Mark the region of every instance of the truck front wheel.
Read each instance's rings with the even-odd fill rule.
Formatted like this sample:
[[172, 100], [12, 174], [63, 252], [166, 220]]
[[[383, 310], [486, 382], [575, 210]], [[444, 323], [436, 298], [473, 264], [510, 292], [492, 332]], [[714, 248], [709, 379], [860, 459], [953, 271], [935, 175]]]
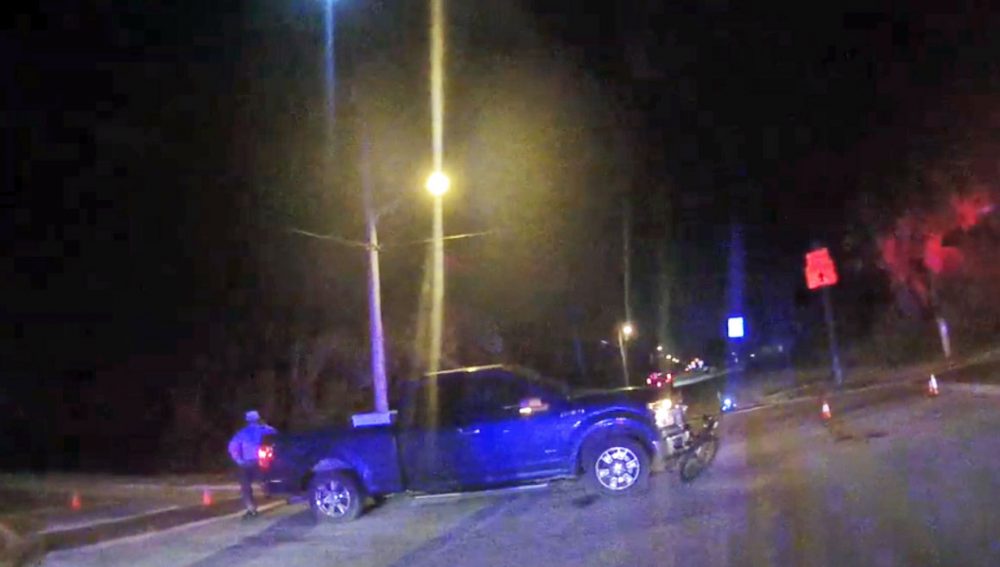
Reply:
[[585, 480], [590, 488], [597, 493], [611, 495], [625, 495], [640, 492], [647, 487], [650, 468], [650, 456], [640, 443], [628, 437], [620, 436], [609, 436], [586, 443], [582, 456]]
[[364, 496], [359, 484], [353, 475], [345, 471], [334, 471], [323, 473], [318, 473], [310, 483], [310, 506], [315, 518], [319, 521], [334, 522], [343, 522], [355, 519], [362, 513]]

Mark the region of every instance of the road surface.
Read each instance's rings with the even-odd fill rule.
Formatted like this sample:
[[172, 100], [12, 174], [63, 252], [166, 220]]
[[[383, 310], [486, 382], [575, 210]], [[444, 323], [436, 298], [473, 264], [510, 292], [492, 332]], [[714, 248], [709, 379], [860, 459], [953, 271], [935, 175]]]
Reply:
[[398, 497], [350, 525], [315, 525], [301, 506], [286, 506], [254, 521], [224, 520], [98, 547], [49, 554], [46, 566], [277, 566], [285, 567], [337, 565], [393, 567], [457, 566], [558, 566], [873, 565], [1000, 565], [1000, 399], [945, 391], [938, 399], [924, 399], [917, 394], [884, 396], [872, 405], [851, 410], [832, 426], [822, 424], [812, 404], [783, 406], [727, 416], [723, 425], [724, 441], [714, 467], [690, 485], [681, 485], [675, 473], [654, 475], [650, 492], [643, 498], [589, 498], [577, 483], [564, 483], [542, 491], [428, 504]]

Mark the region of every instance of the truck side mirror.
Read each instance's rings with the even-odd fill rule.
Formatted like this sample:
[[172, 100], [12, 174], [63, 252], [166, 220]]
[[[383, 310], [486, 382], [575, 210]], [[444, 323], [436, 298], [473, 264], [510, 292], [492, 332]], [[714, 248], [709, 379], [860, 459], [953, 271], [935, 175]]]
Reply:
[[549, 410], [549, 404], [543, 401], [541, 398], [534, 397], [532, 398], [528, 398], [521, 400], [518, 411], [521, 416], [528, 416]]

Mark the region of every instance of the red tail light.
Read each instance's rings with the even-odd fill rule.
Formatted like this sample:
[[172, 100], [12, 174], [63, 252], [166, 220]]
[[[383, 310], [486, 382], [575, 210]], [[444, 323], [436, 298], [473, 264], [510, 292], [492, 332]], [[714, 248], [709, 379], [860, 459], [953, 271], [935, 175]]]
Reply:
[[272, 461], [274, 456], [273, 447], [268, 445], [261, 445], [258, 450], [258, 463], [260, 468], [264, 469], [268, 468]]

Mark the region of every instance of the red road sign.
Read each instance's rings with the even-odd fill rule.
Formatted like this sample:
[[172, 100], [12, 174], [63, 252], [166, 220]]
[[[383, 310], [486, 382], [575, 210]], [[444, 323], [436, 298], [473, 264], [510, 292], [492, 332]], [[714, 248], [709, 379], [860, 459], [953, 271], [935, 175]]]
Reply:
[[835, 285], [839, 280], [834, 263], [827, 248], [821, 248], [807, 253], [805, 257], [806, 263], [805, 271], [807, 287], [812, 290]]

